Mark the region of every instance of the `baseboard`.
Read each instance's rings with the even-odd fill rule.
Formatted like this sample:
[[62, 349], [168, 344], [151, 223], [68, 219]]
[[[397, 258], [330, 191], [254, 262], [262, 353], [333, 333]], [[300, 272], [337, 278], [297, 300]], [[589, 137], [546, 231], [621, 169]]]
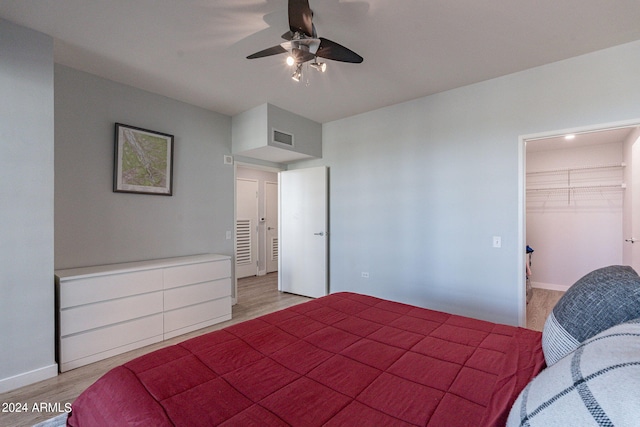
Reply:
[[566, 292], [569, 288], [571, 286], [565, 285], [551, 284], [531, 281], [532, 288], [536, 288], [550, 290]]
[[58, 375], [58, 365], [54, 363], [54, 364], [6, 378], [0, 380], [0, 393], [11, 391], [34, 383], [54, 377]]

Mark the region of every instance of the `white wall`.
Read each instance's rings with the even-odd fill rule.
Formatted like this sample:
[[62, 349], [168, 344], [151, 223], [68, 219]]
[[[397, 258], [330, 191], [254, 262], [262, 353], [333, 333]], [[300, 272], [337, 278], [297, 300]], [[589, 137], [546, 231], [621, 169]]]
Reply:
[[[527, 172], [527, 188], [535, 190], [527, 192], [526, 230], [527, 242], [535, 251], [532, 256], [533, 261], [531, 281], [533, 286], [550, 289], [565, 290], [588, 272], [607, 265], [622, 264], [623, 236], [623, 204], [625, 189], [578, 190], [570, 192], [563, 190], [546, 191], [542, 189], [566, 186], [569, 178], [572, 186], [615, 185], [625, 182], [623, 168], [591, 169], [576, 169], [590, 166], [623, 164], [623, 143], [619, 142], [566, 149], [527, 152], [526, 160]], [[563, 170], [568, 168], [577, 168], [571, 172], [537, 173], [552, 170]]]
[[[231, 118], [177, 101], [107, 80], [57, 64], [55, 70], [55, 269], [160, 258], [212, 252], [233, 255], [233, 239], [226, 240], [226, 231], [234, 230], [234, 167], [224, 164], [223, 156], [231, 153]], [[114, 126], [116, 122], [123, 123], [174, 135], [173, 196], [113, 193]]]
[[54, 186], [54, 88], [53, 41], [50, 37], [0, 19], [0, 131], [0, 332], [2, 339], [0, 350], [0, 393], [20, 386], [56, 375], [57, 371], [54, 356], [54, 282], [53, 271], [54, 261], [53, 244]]
[[[297, 163], [296, 168], [323, 164], [330, 167], [330, 236], [331, 291], [357, 291], [424, 306], [511, 324], [523, 323], [525, 310], [524, 295], [524, 212], [522, 178], [524, 169], [521, 136], [547, 131], [640, 118], [640, 42], [635, 42], [446, 92], [328, 123], [323, 126], [323, 160]], [[492, 236], [502, 236], [502, 249], [492, 248]], [[362, 270], [370, 273], [368, 280], [361, 277]]]

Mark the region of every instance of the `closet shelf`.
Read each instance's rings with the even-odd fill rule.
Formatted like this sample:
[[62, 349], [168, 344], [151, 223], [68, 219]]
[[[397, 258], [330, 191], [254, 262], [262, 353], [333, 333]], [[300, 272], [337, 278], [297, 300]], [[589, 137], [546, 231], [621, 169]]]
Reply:
[[585, 171], [592, 170], [607, 169], [622, 168], [626, 167], [626, 163], [622, 163], [614, 164], [609, 164], [589, 166], [582, 166], [567, 168], [563, 168], [543, 170], [527, 172], [527, 175], [547, 174], [556, 173], [569, 173], [575, 171]]
[[627, 165], [623, 163], [612, 164], [589, 165], [534, 171], [527, 173], [527, 195], [540, 194], [545, 195], [566, 194], [568, 205], [579, 194], [591, 192], [617, 192], [625, 189], [626, 185], [623, 181], [622, 169]]

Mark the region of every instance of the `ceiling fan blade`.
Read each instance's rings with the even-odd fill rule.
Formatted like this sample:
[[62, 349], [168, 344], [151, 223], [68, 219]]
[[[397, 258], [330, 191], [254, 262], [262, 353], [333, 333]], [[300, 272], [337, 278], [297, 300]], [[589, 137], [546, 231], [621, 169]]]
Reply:
[[303, 33], [309, 37], [315, 37], [315, 29], [312, 22], [313, 13], [310, 8], [308, 0], [289, 0], [288, 5], [289, 26], [292, 33], [297, 33], [295, 32]]
[[255, 53], [251, 55], [247, 56], [247, 59], [252, 59], [275, 55], [287, 52], [288, 51], [281, 46], [282, 45], [278, 45], [263, 50]]
[[320, 37], [320, 45], [316, 53], [317, 56], [337, 61], [353, 63], [359, 63], [363, 62], [363, 58], [359, 55], [347, 48], [333, 41]]
[[289, 41], [293, 39], [293, 33], [290, 31], [288, 31], [283, 34], [282, 34], [281, 38]]

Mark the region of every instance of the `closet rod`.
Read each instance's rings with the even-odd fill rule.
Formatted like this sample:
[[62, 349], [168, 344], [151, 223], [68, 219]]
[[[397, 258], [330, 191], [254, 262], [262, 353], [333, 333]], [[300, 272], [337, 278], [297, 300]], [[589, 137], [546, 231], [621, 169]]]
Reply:
[[592, 166], [583, 166], [568, 168], [564, 168], [544, 170], [527, 172], [527, 175], [551, 173], [567, 172], [583, 170], [596, 169], [621, 168], [626, 167], [626, 163], [622, 162], [624, 163]]

